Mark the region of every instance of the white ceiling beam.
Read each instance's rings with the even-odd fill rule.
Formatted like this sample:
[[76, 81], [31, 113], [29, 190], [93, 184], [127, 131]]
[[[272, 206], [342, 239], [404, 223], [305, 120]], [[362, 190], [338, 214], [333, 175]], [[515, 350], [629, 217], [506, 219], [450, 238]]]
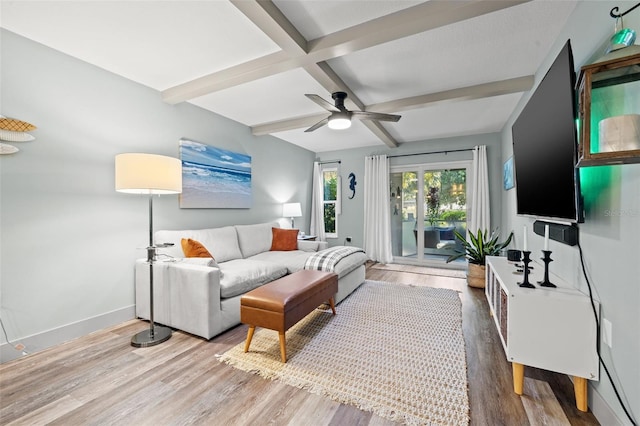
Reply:
[[307, 41], [277, 7], [272, 1], [231, 0], [231, 3], [247, 17], [264, 33], [282, 49], [291, 55], [305, 55], [307, 52]]
[[280, 72], [285, 72], [296, 68], [300, 66], [296, 61], [291, 59], [289, 54], [284, 51], [280, 51], [226, 69], [212, 74], [207, 75], [167, 89], [161, 92], [161, 96], [163, 101], [170, 104], [176, 104], [196, 98], [217, 91], [273, 75]]
[[434, 93], [399, 99], [367, 106], [365, 110], [369, 111], [385, 113], [397, 113], [403, 111], [421, 108], [433, 103], [478, 99], [528, 91], [533, 87], [534, 81], [534, 75], [526, 76], [459, 88]]
[[342, 56], [361, 50], [424, 32], [528, 2], [529, 0], [461, 0], [451, 1], [431, 0], [403, 10], [362, 23], [308, 42], [309, 50], [308, 58], [316, 62], [323, 61]]
[[[307, 48], [298, 38], [286, 22], [278, 24], [282, 19], [278, 17], [277, 7], [269, 2], [264, 5], [238, 0], [233, 2], [241, 11], [248, 10], [249, 16], [257, 16], [258, 25], [266, 28], [267, 34], [274, 35], [277, 44], [293, 51], [300, 49], [309, 51], [306, 55], [296, 56], [286, 50], [260, 58], [177, 85], [162, 92], [162, 99], [166, 102], [173, 104], [192, 99], [196, 97], [315, 63], [342, 56], [360, 50], [496, 11], [530, 1], [531, 0], [486, 0], [446, 1], [432, 0], [331, 34], [306, 43]], [[291, 41], [286, 41], [286, 37], [291, 37]], [[282, 28], [276, 29], [277, 24]]]
[[382, 125], [379, 121], [371, 120], [361, 120], [361, 123], [377, 136], [386, 145], [391, 148], [398, 147], [399, 144], [393, 137]]

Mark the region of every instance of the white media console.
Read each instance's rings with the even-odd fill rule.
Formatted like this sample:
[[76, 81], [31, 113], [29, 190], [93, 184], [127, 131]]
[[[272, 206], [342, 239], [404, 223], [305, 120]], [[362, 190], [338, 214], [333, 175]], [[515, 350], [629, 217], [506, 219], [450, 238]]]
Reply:
[[[537, 282], [543, 280], [544, 265], [537, 262], [531, 262], [532, 269], [529, 275], [529, 280], [536, 288], [522, 288], [517, 284], [523, 281], [523, 273], [517, 273], [516, 262], [510, 262], [504, 257], [487, 257], [485, 293], [508, 361], [512, 362], [514, 378], [514, 390], [519, 396], [523, 394], [524, 365], [566, 374], [573, 376], [577, 408], [583, 411], [588, 411], [587, 392], [587, 380], [599, 380], [599, 365], [596, 347], [597, 342], [596, 323], [589, 297], [552, 273], [549, 280], [558, 288], [542, 287]], [[599, 304], [595, 300], [596, 312], [599, 312]], [[553, 262], [549, 268], [553, 271]]]

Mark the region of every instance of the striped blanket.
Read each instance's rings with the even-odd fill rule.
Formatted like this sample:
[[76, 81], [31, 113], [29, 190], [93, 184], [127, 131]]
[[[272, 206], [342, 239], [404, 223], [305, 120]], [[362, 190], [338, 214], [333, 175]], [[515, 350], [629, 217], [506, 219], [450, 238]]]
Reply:
[[306, 261], [304, 269], [309, 269], [333, 272], [335, 267], [341, 260], [354, 253], [365, 251], [357, 247], [345, 246], [335, 246], [313, 254]]

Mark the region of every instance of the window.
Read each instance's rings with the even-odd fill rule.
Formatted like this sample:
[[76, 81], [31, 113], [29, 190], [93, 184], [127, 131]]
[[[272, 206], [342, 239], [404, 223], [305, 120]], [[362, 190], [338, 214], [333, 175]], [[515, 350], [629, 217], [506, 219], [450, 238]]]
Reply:
[[323, 170], [323, 194], [324, 216], [324, 224], [326, 237], [337, 238], [338, 234], [337, 228], [338, 224], [337, 215], [339, 211], [337, 204], [338, 202], [338, 173], [336, 168], [327, 168]]

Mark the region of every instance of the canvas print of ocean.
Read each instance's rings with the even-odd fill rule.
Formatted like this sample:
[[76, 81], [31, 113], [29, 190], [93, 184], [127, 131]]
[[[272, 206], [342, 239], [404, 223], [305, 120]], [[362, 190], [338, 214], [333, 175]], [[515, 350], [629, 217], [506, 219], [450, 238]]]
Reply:
[[252, 203], [251, 182], [251, 156], [241, 154], [193, 141], [182, 139], [180, 143], [180, 156], [182, 164], [183, 191], [180, 197], [180, 208], [250, 208]]

